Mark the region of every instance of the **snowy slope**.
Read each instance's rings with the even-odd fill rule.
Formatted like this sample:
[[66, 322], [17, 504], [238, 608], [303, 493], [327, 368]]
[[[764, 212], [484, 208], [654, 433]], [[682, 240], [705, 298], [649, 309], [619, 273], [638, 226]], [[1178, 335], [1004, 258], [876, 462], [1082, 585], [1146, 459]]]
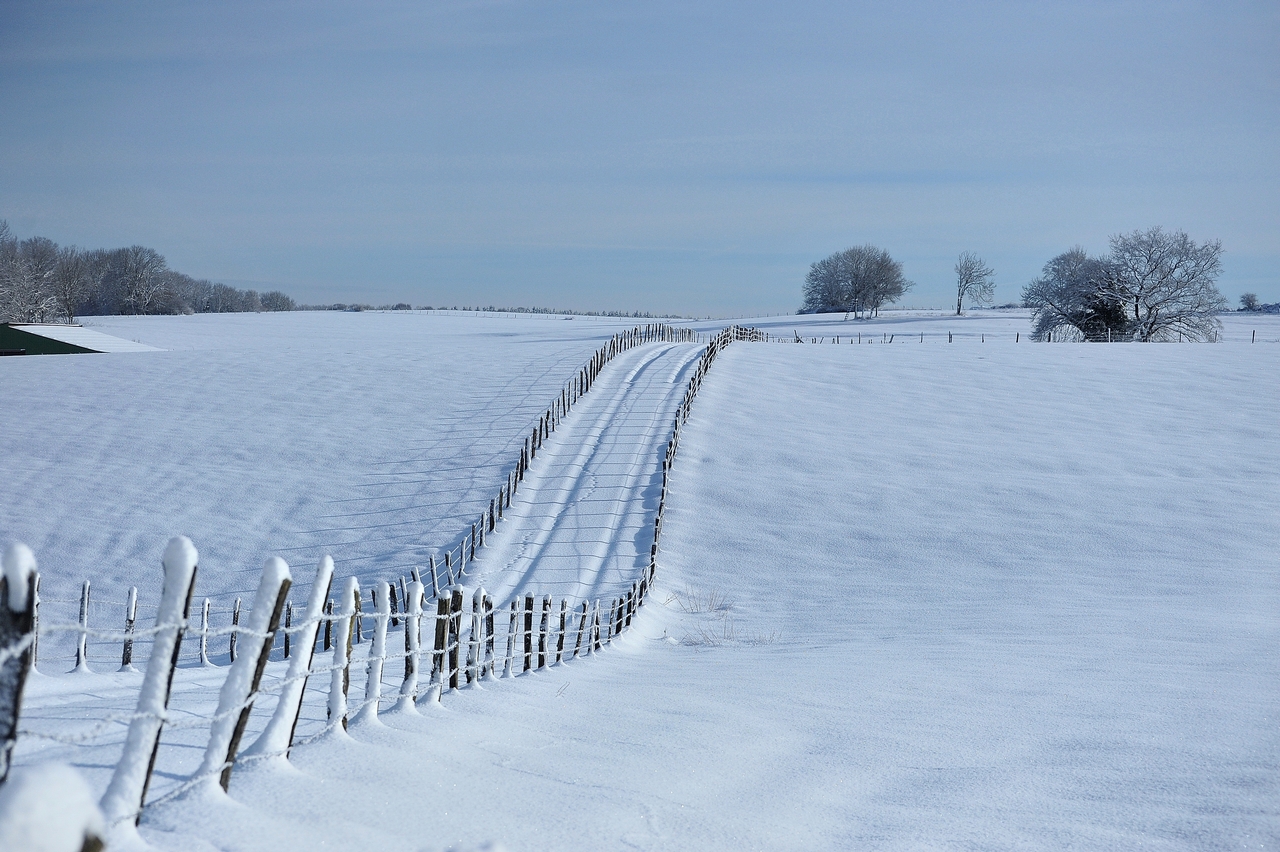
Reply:
[[170, 535], [190, 535], [202, 554], [196, 595], [212, 597], [219, 618], [226, 621], [233, 596], [252, 594], [263, 559], [271, 553], [305, 565], [330, 552], [342, 573], [354, 572], [364, 580], [400, 575], [456, 541], [464, 520], [472, 521], [508, 474], [523, 436], [561, 386], [605, 339], [634, 322], [574, 318], [318, 312], [311, 313], [92, 318], [84, 321], [99, 330], [171, 350], [103, 359], [50, 356], [5, 359], [0, 368], [7, 422], [0, 440], [0, 462], [8, 476], [0, 502], [4, 535], [27, 542], [40, 559], [45, 603], [73, 621], [81, 580], [93, 579], [93, 623], [119, 625], [128, 586], [138, 585], [144, 614], [157, 599], [159, 554]]
[[[1001, 340], [998, 318], [946, 346], [947, 317], [895, 319], [926, 330], [926, 344], [851, 347], [734, 343], [714, 366], [686, 429], [671, 484], [658, 586], [632, 632], [600, 657], [462, 692], [422, 717], [385, 715], [385, 727], [352, 729], [353, 742], [310, 744], [294, 753], [295, 772], [248, 768], [234, 778], [230, 802], [173, 803], [148, 813], [143, 836], [165, 849], [445, 849], [499, 842], [511, 850], [629, 846], [648, 849], [1039, 848], [1131, 849], [1271, 848], [1280, 842], [1280, 741], [1275, 722], [1280, 682], [1280, 536], [1276, 374], [1280, 350], [1232, 332], [1221, 346], [1026, 345]], [[136, 675], [96, 674], [33, 680], [29, 723], [78, 727], [128, 704]], [[216, 683], [220, 669], [184, 670], [178, 680], [193, 727], [172, 734], [195, 754], [161, 767], [170, 787], [199, 759], [198, 682]], [[20, 744], [18, 760], [71, 759], [102, 789], [110, 750]], [[575, 520], [589, 549], [599, 528], [596, 512], [581, 511], [556, 527], [567, 543]], [[582, 418], [558, 431], [545, 459], [552, 470]], [[776, 320], [819, 334], [825, 318]], [[310, 731], [324, 720], [314, 700], [303, 713]], [[619, 516], [633, 509], [634, 490], [615, 496]], [[1280, 339], [1274, 322], [1259, 339]]]

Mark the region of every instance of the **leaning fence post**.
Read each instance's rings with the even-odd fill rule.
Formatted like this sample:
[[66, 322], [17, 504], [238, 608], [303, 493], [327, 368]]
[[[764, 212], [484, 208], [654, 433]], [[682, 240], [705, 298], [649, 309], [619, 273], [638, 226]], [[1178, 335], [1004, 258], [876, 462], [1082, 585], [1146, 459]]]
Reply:
[[79, 612], [79, 620], [80, 632], [77, 647], [75, 671], [82, 672], [89, 672], [87, 653], [88, 624], [90, 596], [90, 582], [87, 578], [83, 583]]
[[343, 593], [339, 598], [340, 608], [334, 621], [333, 650], [327, 717], [332, 725], [338, 720], [344, 733], [347, 727], [347, 696], [349, 685], [349, 670], [351, 647], [352, 625], [359, 596], [359, 585], [355, 577], [348, 577]]
[[386, 639], [388, 624], [390, 617], [390, 601], [391, 588], [386, 581], [379, 581], [374, 588], [375, 625], [372, 643], [367, 664], [367, 678], [364, 703], [352, 722], [359, 724], [377, 723], [381, 689], [382, 674], [386, 655]]
[[136, 616], [137, 600], [137, 587], [130, 587], [126, 604], [125, 625], [124, 631], [125, 637], [123, 641], [121, 671], [128, 671], [133, 670], [132, 660], [133, 644], [133, 636]]
[[573, 656], [575, 659], [579, 656], [582, 644], [583, 635], [587, 628], [588, 610], [589, 606], [587, 602], [583, 601], [581, 608], [581, 614], [574, 647]]
[[123, 752], [100, 804], [109, 825], [130, 819], [136, 824], [144, 802], [155, 759], [189, 608], [197, 568], [198, 552], [189, 539], [180, 536], [169, 540], [163, 559], [164, 577], [152, 650], [140, 692], [136, 712], [130, 723]]
[[14, 543], [5, 551], [0, 579], [0, 784], [6, 779], [9, 771], [12, 751], [16, 741], [19, 716], [26, 677], [31, 668], [34, 655], [36, 596], [36, 559], [26, 544]]
[[[268, 756], [281, 755], [286, 756], [292, 744], [306, 684], [315, 653], [316, 637], [321, 620], [325, 618], [326, 603], [330, 594], [334, 569], [332, 558], [326, 555], [321, 558], [304, 612], [298, 640], [298, 652], [292, 656], [272, 718], [254, 744], [246, 750], [246, 754]], [[326, 628], [331, 622], [325, 619]]]
[[249, 718], [264, 669], [267, 663], [292, 579], [288, 564], [280, 557], [271, 557], [266, 560], [244, 633], [243, 651], [228, 671], [220, 692], [203, 761], [195, 776], [211, 787], [216, 776], [223, 791], [227, 791], [239, 744]]

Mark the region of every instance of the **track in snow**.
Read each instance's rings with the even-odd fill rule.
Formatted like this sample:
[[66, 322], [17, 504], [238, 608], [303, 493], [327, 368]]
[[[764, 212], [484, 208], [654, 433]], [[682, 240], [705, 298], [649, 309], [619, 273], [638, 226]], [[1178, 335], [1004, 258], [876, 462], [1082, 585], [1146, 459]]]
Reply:
[[634, 582], [647, 562], [653, 538], [653, 518], [661, 492], [661, 458], [677, 408], [703, 347], [685, 343], [641, 346], [617, 356], [601, 373], [590, 393], [580, 399], [570, 414], [544, 443], [506, 514], [469, 571], [468, 585], [483, 585], [499, 602], [527, 593], [579, 600], [620, 595]]

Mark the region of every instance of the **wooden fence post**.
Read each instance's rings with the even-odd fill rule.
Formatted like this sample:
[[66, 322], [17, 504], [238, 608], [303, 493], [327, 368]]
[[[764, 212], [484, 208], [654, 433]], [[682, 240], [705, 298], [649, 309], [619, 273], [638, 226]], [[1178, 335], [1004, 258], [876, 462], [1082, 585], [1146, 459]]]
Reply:
[[18, 721], [26, 677], [32, 665], [35, 634], [36, 588], [36, 559], [26, 544], [14, 543], [5, 551], [0, 579], [0, 784], [7, 778], [18, 730]]
[[324, 611], [327, 617], [324, 623], [323, 642], [322, 650], [329, 651], [332, 647], [332, 631], [333, 623], [332, 618], [335, 606], [333, 600], [328, 600]]
[[513, 671], [515, 650], [515, 639], [517, 631], [518, 609], [518, 605], [517, 600], [513, 599], [510, 604], [510, 616], [509, 627], [507, 635], [507, 647], [506, 651], [504, 672], [503, 677], [514, 677]]
[[356, 605], [359, 600], [359, 585], [355, 577], [349, 577], [339, 598], [340, 608], [333, 623], [333, 655], [331, 667], [331, 678], [327, 714], [331, 724], [337, 719], [344, 733], [347, 727], [349, 672], [353, 623]]
[[153, 768], [186, 622], [197, 569], [198, 553], [190, 540], [182, 536], [173, 538], [167, 545], [163, 559], [164, 577], [152, 650], [140, 692], [136, 713], [130, 721], [123, 752], [100, 804], [109, 825], [131, 818], [136, 825], [143, 806]]
[[237, 658], [237, 649], [238, 627], [240, 619], [241, 607], [241, 598], [237, 597], [234, 603], [232, 618], [232, 629], [229, 638], [229, 656], [230, 662], [234, 663]]
[[123, 642], [121, 671], [133, 670], [132, 660], [133, 654], [133, 636], [136, 618], [137, 600], [137, 587], [131, 587], [128, 594], [126, 606], [125, 629], [124, 627], [125, 638]]
[[525, 599], [523, 640], [524, 638], [524, 660], [523, 671], [528, 671], [532, 668], [533, 656], [533, 618], [534, 598], [532, 593], [527, 593]]
[[320, 559], [311, 591], [304, 612], [298, 639], [298, 652], [292, 656], [273, 716], [255, 743], [247, 750], [246, 754], [286, 757], [292, 745], [304, 693], [314, 656], [320, 621], [324, 618], [326, 627], [330, 625], [325, 613], [331, 589], [334, 570], [333, 562], [330, 556], [326, 555]]
[[470, 631], [468, 640], [465, 667], [465, 682], [470, 685], [479, 681], [480, 674], [482, 647], [482, 607], [481, 594], [484, 589], [479, 589], [471, 595]]
[[495, 647], [494, 624], [494, 608], [492, 598], [485, 592], [482, 596], [482, 605], [485, 624], [485, 637], [486, 641], [484, 661], [485, 665], [481, 676], [492, 679], [494, 676], [494, 655]]
[[222, 686], [203, 761], [195, 777], [204, 777], [206, 786], [212, 786], [215, 774], [223, 792], [227, 790], [238, 750], [270, 652], [292, 580], [287, 563], [278, 557], [271, 557], [266, 560], [244, 633], [243, 652], [229, 670]]
[[[360, 595], [357, 593], [354, 599], [354, 614], [352, 623], [354, 634], [354, 643], [358, 645], [362, 643], [363, 639], [363, 616], [362, 601]], [[371, 588], [371, 595], [373, 593]]]
[[447, 659], [448, 625], [450, 602], [450, 595], [442, 595], [437, 598], [437, 605], [431, 678], [437, 700], [446, 680], [445, 674]]
[[88, 623], [89, 615], [90, 591], [90, 581], [86, 579], [83, 583], [80, 603], [79, 616], [80, 634], [77, 647], [75, 671], [84, 672], [89, 672], [87, 656]]
[[207, 651], [210, 608], [210, 600], [206, 597], [203, 602], [201, 619], [199, 645], [200, 662], [202, 666], [207, 666], [211, 665]]
[[541, 614], [538, 637], [538, 669], [544, 668], [547, 664], [548, 636], [551, 606], [551, 599], [549, 595], [544, 595], [542, 601]]
[[286, 660], [290, 658], [291, 642], [291, 631], [293, 619], [293, 606], [291, 601], [287, 601], [285, 611], [283, 638], [283, 656]]
[[559, 618], [559, 628], [557, 636], [557, 642], [555, 658], [556, 664], [562, 663], [565, 640], [567, 613], [567, 601], [562, 597]]
[[367, 677], [364, 703], [352, 721], [357, 724], [368, 724], [377, 723], [381, 691], [382, 674], [386, 655], [386, 639], [388, 624], [391, 616], [390, 599], [392, 588], [386, 581], [378, 581], [373, 590], [375, 620], [373, 637], [366, 668]]
[[407, 589], [404, 639], [405, 651], [405, 673], [400, 692], [400, 698], [394, 709], [400, 712], [416, 712], [416, 704], [421, 654], [421, 625], [424, 588], [420, 580], [416, 580], [409, 584]]
[[449, 685], [451, 690], [459, 689], [459, 669], [460, 635], [464, 593], [462, 587], [454, 587], [451, 594], [450, 601], [449, 636]]

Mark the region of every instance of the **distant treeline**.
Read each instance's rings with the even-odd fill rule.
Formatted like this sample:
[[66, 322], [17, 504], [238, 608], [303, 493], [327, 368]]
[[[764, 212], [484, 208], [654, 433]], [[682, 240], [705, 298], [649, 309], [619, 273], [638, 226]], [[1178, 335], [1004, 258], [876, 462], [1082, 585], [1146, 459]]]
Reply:
[[177, 314], [296, 310], [295, 300], [279, 291], [261, 293], [192, 277], [168, 268], [164, 257], [151, 248], [136, 245], [127, 248], [83, 250], [73, 246], [60, 246], [45, 236], [19, 240], [11, 234], [7, 221], [0, 220], [0, 321], [21, 322], [73, 322], [78, 315]]
[[413, 306], [408, 303], [389, 304], [377, 306], [359, 303], [351, 304], [335, 303], [327, 305], [300, 305], [295, 309], [318, 311], [328, 310], [339, 311], [392, 310], [431, 310], [500, 313], [562, 315], [621, 318], [656, 319], [689, 319], [681, 315], [669, 314], [656, 314], [638, 311], [587, 311], [533, 307], [529, 307], [463, 306]]

